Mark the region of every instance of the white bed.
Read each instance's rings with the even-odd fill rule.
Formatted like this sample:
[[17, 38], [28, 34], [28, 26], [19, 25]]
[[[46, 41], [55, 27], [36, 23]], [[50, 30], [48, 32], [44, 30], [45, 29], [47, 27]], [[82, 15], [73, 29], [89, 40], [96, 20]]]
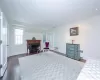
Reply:
[[89, 59], [87, 62], [79, 75], [77, 80], [100, 80], [100, 60], [97, 60]]
[[76, 80], [81, 70], [84, 65], [84, 64], [78, 61], [73, 60], [63, 56], [57, 54], [53, 52], [47, 51], [49, 52], [46, 52], [34, 55], [21, 58], [19, 58], [20, 68], [21, 74], [20, 72], [21, 76], [21, 80]]

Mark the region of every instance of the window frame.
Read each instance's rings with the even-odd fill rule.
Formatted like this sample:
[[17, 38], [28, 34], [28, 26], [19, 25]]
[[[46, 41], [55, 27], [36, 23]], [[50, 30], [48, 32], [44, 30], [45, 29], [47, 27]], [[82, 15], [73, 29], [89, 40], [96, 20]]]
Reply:
[[[24, 30], [23, 28], [14, 28], [14, 44], [17, 45], [22, 45], [23, 44], [23, 40]], [[17, 30], [22, 30], [22, 33], [20, 34], [16, 34], [16, 30], [19, 29]], [[15, 38], [19, 36], [21, 41], [18, 40], [18, 38]], [[22, 39], [21, 40], [21, 38], [22, 38]]]

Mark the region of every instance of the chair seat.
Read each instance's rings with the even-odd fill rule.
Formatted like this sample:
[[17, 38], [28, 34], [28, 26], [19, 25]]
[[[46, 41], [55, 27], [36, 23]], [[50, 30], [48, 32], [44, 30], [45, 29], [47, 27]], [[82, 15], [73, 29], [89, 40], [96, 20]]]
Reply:
[[43, 48], [46, 49], [50, 49], [48, 48]]

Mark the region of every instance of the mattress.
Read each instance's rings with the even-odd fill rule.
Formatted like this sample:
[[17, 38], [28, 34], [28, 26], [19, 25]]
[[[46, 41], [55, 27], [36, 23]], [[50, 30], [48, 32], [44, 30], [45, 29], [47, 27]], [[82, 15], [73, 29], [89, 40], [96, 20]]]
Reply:
[[41, 54], [36, 54], [34, 55], [21, 58], [19, 58], [20, 68], [20, 70], [21, 80], [76, 80], [84, 64], [78, 61], [73, 60], [63, 56], [57, 54], [49, 51], [48, 52], [40, 53]]
[[81, 72], [77, 80], [100, 80], [100, 60], [90, 60], [92, 59], [88, 60]]

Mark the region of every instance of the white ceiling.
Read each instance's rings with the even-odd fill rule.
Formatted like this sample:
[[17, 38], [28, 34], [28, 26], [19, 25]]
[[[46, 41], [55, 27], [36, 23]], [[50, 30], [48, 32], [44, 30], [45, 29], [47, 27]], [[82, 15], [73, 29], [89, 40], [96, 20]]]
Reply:
[[42, 29], [45, 30], [53, 27], [57, 27], [66, 24], [64, 23], [68, 24], [79, 20], [88, 18], [93, 16], [98, 15], [100, 14], [100, 0], [0, 0], [1, 7], [6, 16], [9, 21], [10, 24], [13, 25], [18, 25], [36, 28], [38, 29]]

